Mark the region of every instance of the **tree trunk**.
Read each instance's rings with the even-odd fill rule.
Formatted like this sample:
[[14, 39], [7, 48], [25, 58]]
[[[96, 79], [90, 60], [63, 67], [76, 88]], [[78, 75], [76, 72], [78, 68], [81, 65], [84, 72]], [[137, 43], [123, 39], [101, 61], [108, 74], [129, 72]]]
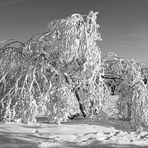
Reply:
[[75, 95], [78, 101], [80, 110], [82, 114], [84, 117], [85, 119], [86, 115], [86, 114], [84, 110], [85, 110], [85, 109], [84, 105], [80, 102], [80, 97], [77, 90], [75, 90]]

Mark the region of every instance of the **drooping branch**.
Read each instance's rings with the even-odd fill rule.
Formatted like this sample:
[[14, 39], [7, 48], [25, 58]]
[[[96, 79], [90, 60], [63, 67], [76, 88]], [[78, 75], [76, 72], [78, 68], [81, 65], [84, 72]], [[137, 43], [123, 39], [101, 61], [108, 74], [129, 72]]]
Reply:
[[120, 80], [123, 81], [124, 79], [122, 77], [114, 75], [109, 75], [108, 74], [100, 76], [104, 79], [111, 79], [115, 81], [116, 83], [116, 80]]

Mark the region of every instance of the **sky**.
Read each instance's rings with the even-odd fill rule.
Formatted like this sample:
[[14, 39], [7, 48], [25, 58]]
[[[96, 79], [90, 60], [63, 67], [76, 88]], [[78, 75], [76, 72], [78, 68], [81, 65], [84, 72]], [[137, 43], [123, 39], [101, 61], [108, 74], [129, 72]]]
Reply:
[[138, 61], [144, 62], [148, 66], [148, 0], [0, 0], [0, 40], [4, 40], [10, 38], [17, 38], [22, 41], [26, 41], [30, 39], [32, 35], [44, 32], [48, 30], [48, 21], [67, 17], [74, 13], [87, 14], [92, 10], [99, 12], [97, 23], [100, 24], [100, 32], [102, 36], [102, 41], [98, 43], [103, 55], [107, 54], [107, 52], [114, 52], [118, 55], [130, 59], [134, 58], [137, 62]]

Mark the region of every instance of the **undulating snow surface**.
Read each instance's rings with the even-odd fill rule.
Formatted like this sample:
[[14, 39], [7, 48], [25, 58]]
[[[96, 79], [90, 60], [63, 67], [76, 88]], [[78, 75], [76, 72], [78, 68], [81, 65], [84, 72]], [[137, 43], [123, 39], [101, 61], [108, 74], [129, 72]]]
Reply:
[[[32, 124], [24, 125], [26, 124], [6, 123], [8, 124], [0, 123], [0, 148], [3, 147], [65, 147], [102, 147], [137, 147], [143, 146], [148, 147], [148, 132], [144, 132], [138, 133], [134, 132], [130, 127], [130, 123], [127, 121], [118, 121], [113, 118], [107, 119], [106, 117], [100, 118], [85, 118], [81, 117], [69, 121], [60, 125], [54, 124], [46, 124], [40, 123]], [[110, 102], [108, 109], [106, 106], [106, 110], [111, 110], [111, 106], [113, 107]], [[111, 99], [113, 102], [113, 98]]]

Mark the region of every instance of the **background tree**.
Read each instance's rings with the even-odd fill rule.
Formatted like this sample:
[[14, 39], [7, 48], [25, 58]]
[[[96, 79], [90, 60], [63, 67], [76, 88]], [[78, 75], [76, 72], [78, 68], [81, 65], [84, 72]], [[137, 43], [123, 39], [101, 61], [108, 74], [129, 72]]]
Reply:
[[117, 108], [119, 112], [118, 117], [120, 119], [124, 120], [128, 120], [131, 122], [131, 126], [136, 130], [141, 130], [142, 127], [147, 127], [148, 121], [147, 119], [148, 115], [148, 95], [147, 82], [146, 84], [147, 78], [147, 67], [142, 63], [137, 63], [136, 61], [132, 60], [127, 60], [126, 58], [120, 57], [113, 53], [109, 53], [103, 60], [102, 65], [105, 68], [103, 77], [107, 86], [109, 82], [114, 84], [115, 86], [115, 92], [119, 97], [118, 103], [117, 104]]

